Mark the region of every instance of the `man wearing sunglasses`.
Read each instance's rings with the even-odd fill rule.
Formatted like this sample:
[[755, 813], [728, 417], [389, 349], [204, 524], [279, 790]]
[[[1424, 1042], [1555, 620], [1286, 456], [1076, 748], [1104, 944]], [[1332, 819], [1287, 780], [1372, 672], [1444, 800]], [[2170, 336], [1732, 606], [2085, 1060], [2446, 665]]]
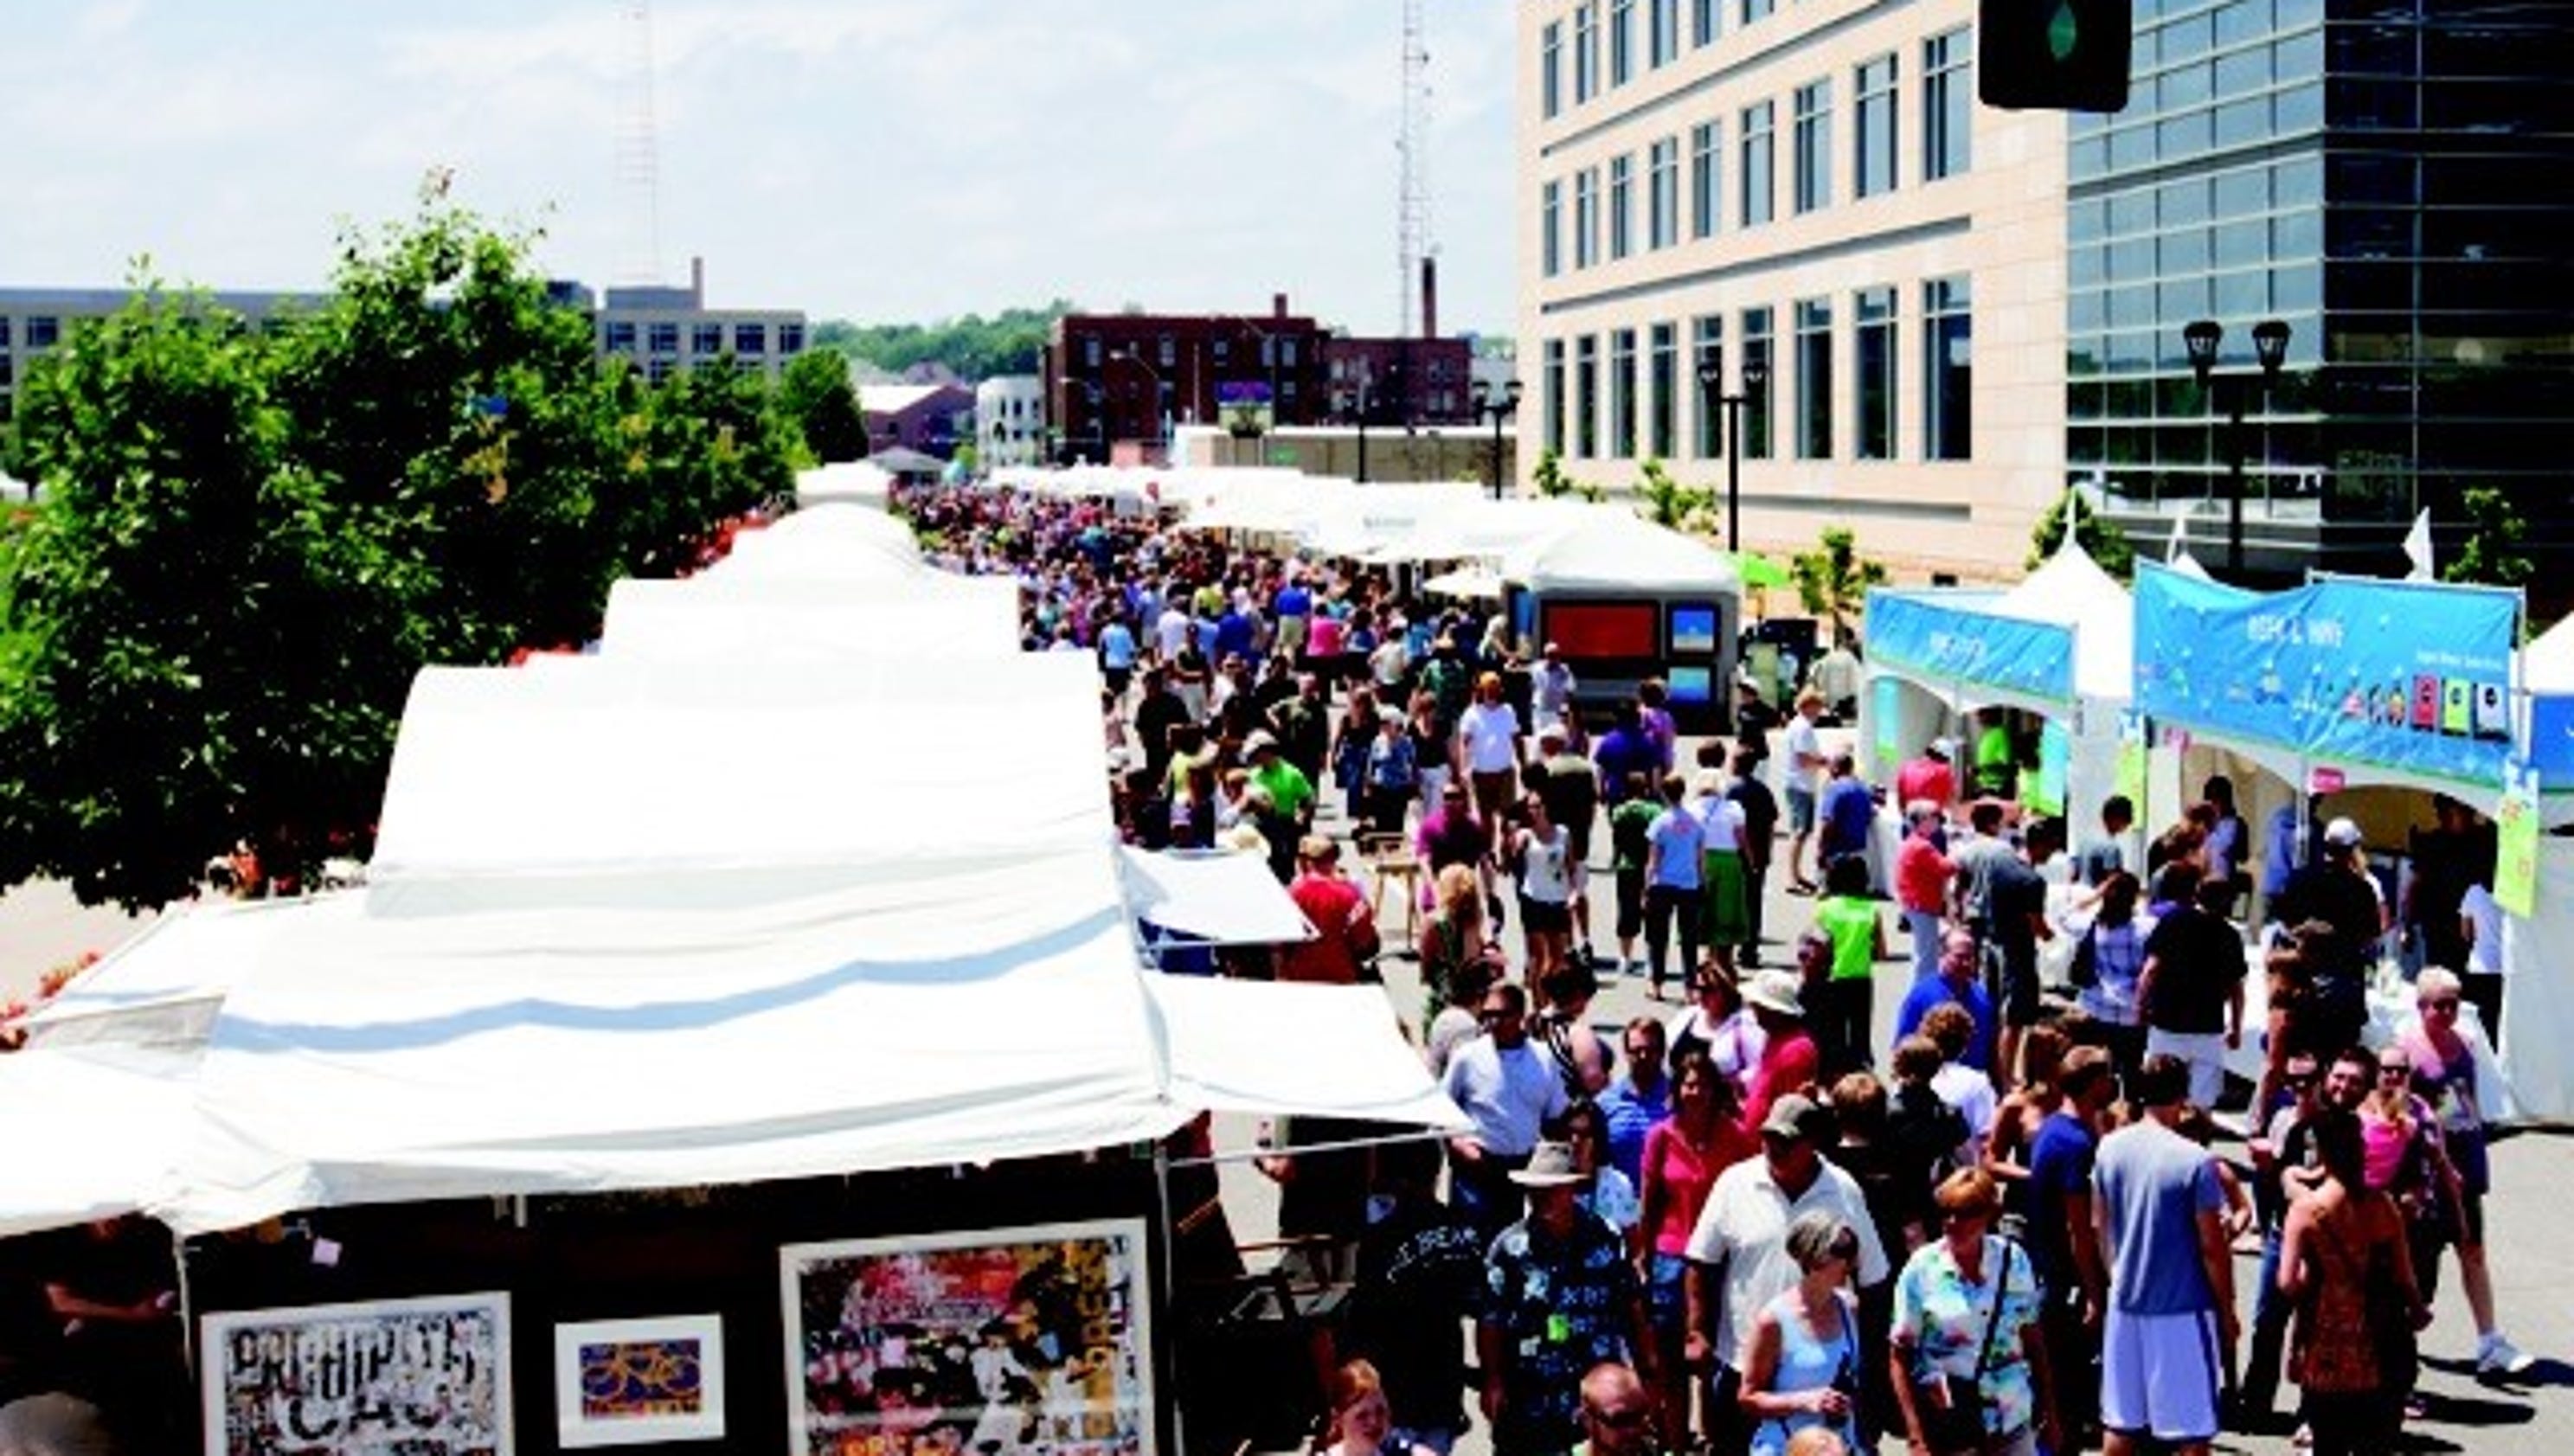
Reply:
[[1574, 1448], [1575, 1456], [1652, 1456], [1656, 1451], [1653, 1399], [1640, 1377], [1627, 1365], [1609, 1361], [1594, 1367], [1581, 1381], [1583, 1442]]

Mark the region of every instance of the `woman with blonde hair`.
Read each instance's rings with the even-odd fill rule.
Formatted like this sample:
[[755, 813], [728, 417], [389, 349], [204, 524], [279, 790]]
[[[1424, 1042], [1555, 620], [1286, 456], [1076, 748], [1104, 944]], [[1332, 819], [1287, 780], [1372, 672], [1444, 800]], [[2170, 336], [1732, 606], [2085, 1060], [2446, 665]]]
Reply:
[[1370, 1362], [1362, 1359], [1348, 1362], [1335, 1371], [1329, 1384], [1327, 1422], [1317, 1449], [1321, 1456], [1433, 1456], [1427, 1447], [1415, 1444], [1387, 1445], [1392, 1429], [1391, 1411], [1378, 1369]]
[[1786, 1231], [1785, 1248], [1800, 1270], [1797, 1283], [1762, 1306], [1749, 1327], [1739, 1359], [1742, 1377], [1738, 1399], [1747, 1419], [1756, 1423], [1749, 1449], [1753, 1456], [1784, 1456], [1794, 1437], [1810, 1428], [1827, 1427], [1852, 1448], [1859, 1446], [1861, 1340], [1856, 1304], [1849, 1289], [1860, 1248], [1859, 1234], [1835, 1214], [1819, 1210], [1800, 1215]]
[[1967, 1167], [1941, 1182], [1933, 1198], [1944, 1223], [1942, 1235], [1917, 1249], [1897, 1279], [1891, 1361], [1896, 1392], [1912, 1451], [1930, 1456], [2032, 1456], [2037, 1449], [2064, 1451], [2041, 1321], [2043, 1303], [2040, 1283], [2026, 1251], [1990, 1231], [2001, 1206], [1998, 1185], [1981, 1167]]
[[1421, 921], [1416, 941], [1425, 1000], [1424, 1023], [1426, 1028], [1448, 1001], [1450, 985], [1471, 962], [1488, 959], [1498, 963], [1502, 952], [1490, 936], [1477, 870], [1466, 864], [1449, 864], [1433, 878], [1433, 908]]

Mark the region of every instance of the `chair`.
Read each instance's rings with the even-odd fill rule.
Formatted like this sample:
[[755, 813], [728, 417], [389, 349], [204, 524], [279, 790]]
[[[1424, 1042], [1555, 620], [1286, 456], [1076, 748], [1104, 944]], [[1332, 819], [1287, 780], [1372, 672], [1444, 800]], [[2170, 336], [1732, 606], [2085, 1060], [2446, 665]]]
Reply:
[[1387, 927], [1382, 900], [1389, 883], [1399, 885], [1405, 916], [1402, 943], [1408, 943], [1417, 932], [1415, 923], [1419, 888], [1419, 865], [1401, 833], [1368, 832], [1357, 835], [1358, 852], [1372, 880], [1370, 909], [1380, 927]]

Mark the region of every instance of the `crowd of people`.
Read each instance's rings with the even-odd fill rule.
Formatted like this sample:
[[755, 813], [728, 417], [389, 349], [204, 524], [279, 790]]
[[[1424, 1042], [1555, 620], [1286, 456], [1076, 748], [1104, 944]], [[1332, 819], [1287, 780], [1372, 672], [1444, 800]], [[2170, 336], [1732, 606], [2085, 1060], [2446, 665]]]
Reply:
[[[2221, 776], [2130, 864], [2134, 805], [2113, 797], [2090, 836], [2016, 810], [2013, 732], [1995, 716], [1967, 743], [1930, 742], [1880, 791], [1819, 730], [1855, 695], [1819, 661], [1779, 731], [1747, 694], [1738, 737], [1684, 749], [1656, 684], [1585, 724], [1570, 671], [1547, 645], [1521, 657], [1507, 625], [1402, 598], [1391, 584], [1037, 501], [946, 496], [920, 518], [933, 535], [1028, 584], [1030, 646], [1098, 650], [1117, 697], [1130, 832], [1145, 842], [1263, 846], [1323, 935], [1270, 968], [1295, 978], [1362, 979], [1380, 945], [1314, 811], [1334, 791], [1353, 833], [1403, 836], [1414, 871], [1423, 1053], [1474, 1126], [1433, 1167], [1416, 1145], [1391, 1143], [1347, 1182], [1361, 1304], [1346, 1383], [1391, 1404], [1380, 1445], [1445, 1451], [1465, 1425], [1456, 1322], [1473, 1320], [1481, 1412], [1504, 1453], [1620, 1445], [1622, 1418], [1652, 1422], [1651, 1443], [1767, 1452], [1900, 1439], [1919, 1452], [2194, 1448], [2271, 1420], [2283, 1374], [2299, 1388], [2299, 1439], [2324, 1452], [2373, 1448], [2414, 1408], [2414, 1344], [2444, 1252], [2456, 1250], [2484, 1374], [2527, 1368], [2497, 1324], [2483, 1241], [2486, 1121], [2474, 1084], [2492, 963], [2474, 952], [2491, 848], [2461, 805], [2440, 805], [2447, 845], [2397, 904], [2377, 888], [2349, 819], [2304, 825], [2274, 819], [2264, 854]], [[2364, 990], [2391, 932], [2415, 948], [2417, 1016], [2371, 1051]], [[2227, 1060], [2251, 1030], [2268, 1050], [2236, 1158], [2215, 1149]], [[1779, 847], [1787, 892], [1812, 901], [1788, 966], [1765, 968], [1762, 908]], [[1590, 1024], [1602, 978], [1628, 974], [1680, 1004], [1613, 1029]], [[1878, 1039], [1875, 975], [1892, 956], [1888, 911], [1909, 943], [1910, 974], [1890, 1036]], [[1907, 827], [1879, 883], [1869, 844], [1890, 795]], [[2258, 1244], [2257, 1284], [2238, 1300], [2235, 1251]], [[2040, 975], [2046, 940], [2073, 941], [2056, 986]], [[2245, 984], [2259, 967], [2267, 1021], [2247, 1028]], [[2271, 933], [2250, 952], [2244, 918], [2257, 891]], [[1593, 901], [1594, 837], [1603, 827], [1610, 892]], [[1193, 779], [1216, 785], [1215, 808], [1196, 811]]]

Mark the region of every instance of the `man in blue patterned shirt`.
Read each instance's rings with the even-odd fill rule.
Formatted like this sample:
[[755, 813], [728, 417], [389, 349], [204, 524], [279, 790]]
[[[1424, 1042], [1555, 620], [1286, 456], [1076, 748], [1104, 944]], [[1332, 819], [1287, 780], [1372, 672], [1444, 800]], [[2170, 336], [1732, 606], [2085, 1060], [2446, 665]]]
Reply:
[[1578, 1205], [1582, 1174], [1567, 1143], [1542, 1142], [1512, 1179], [1528, 1190], [1529, 1213], [1495, 1238], [1488, 1255], [1486, 1287], [1476, 1333], [1484, 1385], [1481, 1408], [1491, 1425], [1496, 1456], [1562, 1456], [1582, 1440], [1580, 1381], [1601, 1362], [1631, 1359], [1640, 1369], [1654, 1369], [1655, 1356], [1636, 1271], [1616, 1233]]

